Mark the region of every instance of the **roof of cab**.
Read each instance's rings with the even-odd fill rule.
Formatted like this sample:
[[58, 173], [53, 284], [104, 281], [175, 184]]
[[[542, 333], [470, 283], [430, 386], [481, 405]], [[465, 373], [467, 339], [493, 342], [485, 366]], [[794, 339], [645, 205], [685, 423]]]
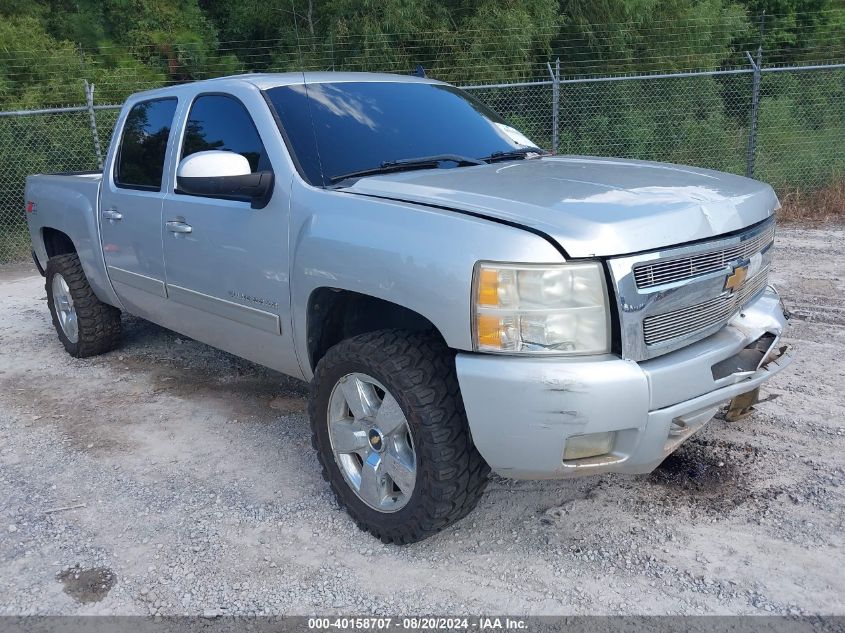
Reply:
[[247, 73], [220, 77], [181, 84], [176, 84], [137, 93], [135, 95], [169, 95], [178, 94], [182, 87], [195, 85], [199, 83], [206, 83], [210, 84], [222, 82], [241, 81], [249, 83], [262, 90], [288, 85], [327, 83], [356, 82], [424, 83], [443, 83], [433, 79], [411, 75], [405, 75], [385, 73], [351, 72], [289, 72], [285, 73]]

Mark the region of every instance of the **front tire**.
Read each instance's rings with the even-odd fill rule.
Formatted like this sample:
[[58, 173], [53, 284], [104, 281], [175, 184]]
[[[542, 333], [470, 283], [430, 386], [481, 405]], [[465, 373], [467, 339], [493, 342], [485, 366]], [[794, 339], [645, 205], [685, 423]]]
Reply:
[[311, 386], [309, 409], [312, 426], [312, 441], [322, 466], [323, 474], [341, 504], [361, 528], [385, 542], [404, 544], [419, 541], [436, 533], [467, 515], [477, 504], [487, 483], [489, 468], [472, 443], [455, 372], [454, 355], [441, 340], [429, 334], [384, 330], [350, 338], [331, 348], [317, 366]]
[[93, 292], [84, 273], [77, 254], [73, 253], [51, 257], [48, 261], [45, 272], [47, 299], [54, 326], [63, 345], [70, 355], [79, 358], [93, 356], [110, 351], [118, 345], [120, 334], [120, 311], [116, 308], [100, 301]]

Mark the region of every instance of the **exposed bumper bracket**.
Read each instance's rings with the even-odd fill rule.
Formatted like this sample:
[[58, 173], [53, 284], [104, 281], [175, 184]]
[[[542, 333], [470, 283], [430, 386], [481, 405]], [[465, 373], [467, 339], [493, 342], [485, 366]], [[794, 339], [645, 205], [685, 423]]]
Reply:
[[759, 386], [753, 390], [737, 396], [730, 401], [725, 417], [726, 421], [733, 422], [738, 421], [750, 415], [755, 411], [754, 406], [759, 400], [760, 388]]

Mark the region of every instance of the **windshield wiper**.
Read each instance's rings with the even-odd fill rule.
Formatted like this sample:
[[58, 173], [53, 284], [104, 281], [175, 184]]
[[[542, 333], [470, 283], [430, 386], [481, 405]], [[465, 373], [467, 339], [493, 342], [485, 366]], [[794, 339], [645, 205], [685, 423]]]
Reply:
[[489, 163], [506, 160], [523, 159], [528, 159], [547, 155], [549, 153], [537, 147], [527, 147], [508, 151], [498, 151], [494, 152], [488, 156], [481, 159], [487, 163]]
[[485, 160], [454, 154], [442, 154], [436, 155], [387, 161], [382, 162], [378, 167], [355, 171], [331, 177], [330, 182], [335, 183], [348, 179], [414, 169], [422, 169], [436, 167], [443, 162], [453, 162], [459, 166], [482, 165], [486, 164]]

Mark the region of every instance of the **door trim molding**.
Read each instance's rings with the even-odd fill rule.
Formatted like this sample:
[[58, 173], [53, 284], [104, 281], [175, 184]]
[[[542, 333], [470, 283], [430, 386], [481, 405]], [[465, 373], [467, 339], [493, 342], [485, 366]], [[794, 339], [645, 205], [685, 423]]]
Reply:
[[167, 293], [170, 299], [187, 306], [248, 326], [273, 334], [281, 335], [281, 321], [279, 315], [254, 308], [171, 284], [167, 284]]
[[166, 285], [164, 281], [136, 273], [112, 266], [108, 266], [107, 269], [110, 280], [114, 283], [120, 283], [149, 293], [164, 298], [168, 297]]

